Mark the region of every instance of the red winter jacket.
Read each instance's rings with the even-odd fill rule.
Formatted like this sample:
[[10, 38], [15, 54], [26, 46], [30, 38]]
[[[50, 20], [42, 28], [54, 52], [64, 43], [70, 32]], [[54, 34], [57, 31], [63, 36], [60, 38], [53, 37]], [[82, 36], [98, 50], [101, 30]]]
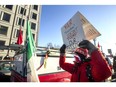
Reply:
[[71, 81], [72, 82], [89, 82], [90, 80], [88, 78], [86, 70], [87, 65], [90, 65], [91, 69], [91, 74], [95, 82], [100, 82], [106, 79], [111, 76], [112, 73], [110, 68], [107, 62], [102, 54], [99, 50], [94, 50], [96, 51], [92, 52], [91, 57], [91, 61], [87, 62], [85, 62], [81, 64], [76, 67], [74, 64], [68, 63], [65, 62], [66, 56], [62, 56], [61, 54], [59, 62], [61, 68], [62, 68], [72, 74]]

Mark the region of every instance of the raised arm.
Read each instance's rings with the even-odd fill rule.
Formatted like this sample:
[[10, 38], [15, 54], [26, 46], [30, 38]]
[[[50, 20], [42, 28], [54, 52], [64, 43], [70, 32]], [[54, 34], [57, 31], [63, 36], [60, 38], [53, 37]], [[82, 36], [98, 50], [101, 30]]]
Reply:
[[66, 53], [65, 55], [66, 50], [65, 52], [66, 48], [66, 45], [64, 44], [60, 49], [60, 55], [59, 64], [61, 68], [71, 73], [73, 72], [73, 70], [74, 64], [68, 63], [65, 62], [66, 58]]

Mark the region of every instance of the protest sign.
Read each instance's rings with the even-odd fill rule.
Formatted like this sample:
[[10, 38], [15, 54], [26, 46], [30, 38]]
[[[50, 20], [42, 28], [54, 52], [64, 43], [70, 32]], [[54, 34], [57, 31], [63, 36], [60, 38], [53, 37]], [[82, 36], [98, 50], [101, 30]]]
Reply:
[[94, 39], [99, 36], [102, 35], [91, 25], [93, 24], [89, 24], [91, 23], [79, 12], [77, 12], [63, 27], [61, 29], [63, 39], [63, 43], [66, 44], [68, 50], [69, 48], [71, 51], [77, 47], [78, 47], [79, 42], [81, 42], [81, 41], [86, 39], [89, 40]]

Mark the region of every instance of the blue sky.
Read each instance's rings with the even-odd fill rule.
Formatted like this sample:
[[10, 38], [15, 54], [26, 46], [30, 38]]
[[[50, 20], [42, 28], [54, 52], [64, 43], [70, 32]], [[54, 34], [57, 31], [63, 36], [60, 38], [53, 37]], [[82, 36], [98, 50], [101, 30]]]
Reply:
[[107, 53], [107, 49], [112, 49], [113, 52], [116, 53], [116, 42], [115, 38], [116, 28], [116, 5], [42, 5], [41, 19], [40, 24], [40, 28], [38, 42], [39, 40], [38, 45], [41, 46], [47, 46], [48, 43], [52, 43], [53, 45], [57, 45], [61, 46], [63, 43], [61, 32], [61, 28], [74, 14], [78, 11], [82, 13], [88, 20], [101, 34], [102, 35], [98, 37], [96, 43], [98, 43], [98, 41], [100, 45], [102, 45], [103, 50], [106, 54]]

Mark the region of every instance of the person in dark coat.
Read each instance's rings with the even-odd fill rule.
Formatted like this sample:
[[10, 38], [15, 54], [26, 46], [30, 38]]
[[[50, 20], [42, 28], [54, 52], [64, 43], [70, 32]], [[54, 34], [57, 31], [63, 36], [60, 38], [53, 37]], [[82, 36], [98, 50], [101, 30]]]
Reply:
[[[85, 40], [79, 43], [79, 49], [78, 47], [75, 51], [76, 57], [75, 55], [75, 60], [74, 64], [69, 63], [65, 62], [66, 58], [66, 54], [64, 53], [66, 53], [65, 49], [66, 51], [66, 46], [64, 43], [63, 45], [60, 49], [60, 55], [59, 64], [61, 68], [67, 71], [72, 74], [71, 81], [72, 82], [101, 82], [103, 81], [112, 75], [111, 69], [110, 68], [106, 60], [105, 61], [105, 57], [102, 54], [100, 50], [95, 47], [92, 43], [87, 40]], [[90, 57], [87, 56], [90, 55]]]
[[116, 56], [113, 56], [113, 68], [114, 72], [112, 76], [112, 82], [116, 82]]
[[113, 59], [113, 67], [115, 74], [116, 72], [116, 56], [114, 56]]

